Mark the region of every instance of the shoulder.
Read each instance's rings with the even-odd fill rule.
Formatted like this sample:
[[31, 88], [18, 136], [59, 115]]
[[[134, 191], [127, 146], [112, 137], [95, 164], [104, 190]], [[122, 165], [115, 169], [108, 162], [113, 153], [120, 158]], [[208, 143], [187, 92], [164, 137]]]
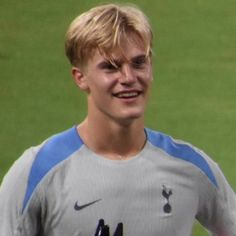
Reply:
[[36, 188], [46, 175], [55, 167], [62, 162], [67, 159], [83, 145], [83, 143], [79, 136], [75, 126], [65, 131], [52, 136], [46, 140], [41, 144], [37, 146], [27, 149], [23, 154], [12, 166], [4, 178], [2, 183], [2, 187], [1, 191], [4, 191], [4, 189], [12, 189], [12, 191], [19, 188], [23, 199], [23, 211], [26, 206], [29, 200], [34, 192]]
[[30, 167], [32, 173], [32, 169], [37, 169], [37, 171], [41, 170], [41, 172], [47, 171], [62, 161], [66, 159], [74, 152], [80, 148], [83, 144], [83, 143], [78, 134], [76, 130], [76, 126], [69, 129], [60, 133], [54, 135], [43, 141], [40, 145], [32, 147], [26, 150], [19, 159], [17, 159], [13, 165], [10, 170], [12, 173], [11, 169], [18, 169], [22, 172]]
[[44, 169], [44, 171], [51, 168], [62, 161], [66, 159], [83, 145], [83, 143], [79, 136], [75, 127], [73, 127], [63, 132], [57, 134], [51, 137], [47, 140], [43, 144], [38, 152], [33, 164], [32, 168], [37, 168]]
[[156, 148], [160, 149], [172, 158], [178, 159], [178, 160], [189, 163], [191, 165], [193, 165], [201, 171], [216, 188], [218, 186], [217, 179], [215, 175], [215, 174], [217, 167], [216, 163], [207, 155], [201, 150], [191, 144], [184, 141], [175, 139], [168, 135], [151, 129], [145, 128], [147, 129], [145, 129], [148, 141]]
[[23, 205], [23, 209], [24, 209], [32, 194], [38, 185], [45, 176], [55, 167], [62, 162], [66, 160], [83, 145], [83, 143], [79, 136], [77, 132], [76, 127], [73, 127], [65, 131], [55, 135], [46, 140], [36, 155], [31, 167], [28, 178], [28, 182], [26, 191]]

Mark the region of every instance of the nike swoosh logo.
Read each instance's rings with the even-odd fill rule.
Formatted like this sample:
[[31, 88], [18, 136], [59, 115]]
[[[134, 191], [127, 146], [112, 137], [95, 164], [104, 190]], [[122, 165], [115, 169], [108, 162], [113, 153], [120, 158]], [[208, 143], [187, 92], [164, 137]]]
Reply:
[[78, 205], [78, 201], [77, 200], [74, 206], [74, 209], [77, 211], [81, 210], [91, 205], [96, 203], [97, 202], [101, 201], [103, 199], [99, 199], [94, 201], [93, 201], [89, 203], [82, 205]]

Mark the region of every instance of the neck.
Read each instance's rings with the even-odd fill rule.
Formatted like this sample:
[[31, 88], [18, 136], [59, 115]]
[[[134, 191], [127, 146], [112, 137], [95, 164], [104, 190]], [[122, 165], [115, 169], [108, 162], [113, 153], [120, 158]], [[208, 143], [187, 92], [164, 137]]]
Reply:
[[78, 128], [78, 131], [85, 144], [93, 151], [98, 154], [110, 159], [125, 159], [130, 158], [135, 155], [141, 151], [144, 145], [146, 140], [146, 136], [144, 130], [144, 125], [143, 118], [135, 120], [129, 124], [123, 125], [119, 123], [115, 122], [103, 122], [96, 120], [92, 120], [87, 117], [80, 125]]

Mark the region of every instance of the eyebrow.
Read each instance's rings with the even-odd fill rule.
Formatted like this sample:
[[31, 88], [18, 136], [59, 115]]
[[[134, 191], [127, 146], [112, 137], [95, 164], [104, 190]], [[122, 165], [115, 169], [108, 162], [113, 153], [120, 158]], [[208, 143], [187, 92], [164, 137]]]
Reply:
[[142, 55], [138, 55], [132, 58], [131, 57], [131, 62], [138, 60], [142, 59], [140, 60], [145, 60], [149, 57], [145, 54], [140, 54]]

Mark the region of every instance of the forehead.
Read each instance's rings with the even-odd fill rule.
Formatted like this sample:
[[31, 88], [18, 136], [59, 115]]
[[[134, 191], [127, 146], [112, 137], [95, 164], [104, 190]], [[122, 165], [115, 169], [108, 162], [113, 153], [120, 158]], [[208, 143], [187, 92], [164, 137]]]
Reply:
[[112, 50], [108, 52], [102, 51], [104, 50], [95, 49], [94, 52], [93, 57], [92, 55], [91, 61], [97, 61], [97, 62], [105, 60], [108, 61], [114, 61], [112, 60], [119, 61], [129, 61], [133, 58], [142, 55], [146, 55], [146, 49], [144, 45], [140, 40], [126, 39], [124, 40], [122, 40], [121, 44]]

